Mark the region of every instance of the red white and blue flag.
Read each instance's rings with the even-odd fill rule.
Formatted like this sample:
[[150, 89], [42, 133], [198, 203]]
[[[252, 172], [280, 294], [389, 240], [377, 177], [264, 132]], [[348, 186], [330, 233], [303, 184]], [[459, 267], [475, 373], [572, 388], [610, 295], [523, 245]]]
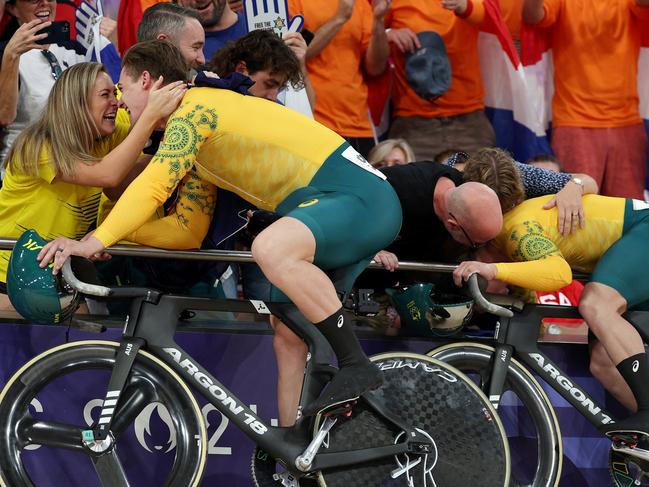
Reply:
[[[521, 55], [517, 53], [510, 35], [501, 17], [497, 0], [485, 0], [485, 20], [479, 40], [481, 59], [481, 69], [484, 82], [486, 111], [496, 131], [498, 145], [509, 150], [522, 162], [537, 154], [551, 153], [548, 137], [551, 121], [551, 102], [553, 91], [553, 63], [548, 29], [534, 28], [523, 24], [521, 30]], [[643, 30], [642, 46], [639, 58], [638, 89], [640, 100], [639, 110], [649, 136], [649, 28]]]
[[[546, 132], [549, 120], [548, 103], [552, 81], [551, 71], [547, 71], [545, 66], [525, 65], [521, 61], [507, 27], [503, 20], [496, 0], [485, 0], [485, 17], [478, 40], [481, 64], [481, 70], [485, 92], [485, 106], [486, 112], [495, 129], [498, 146], [508, 150], [521, 162], [535, 155], [551, 152]], [[546, 62], [550, 56], [544, 56], [541, 62]]]

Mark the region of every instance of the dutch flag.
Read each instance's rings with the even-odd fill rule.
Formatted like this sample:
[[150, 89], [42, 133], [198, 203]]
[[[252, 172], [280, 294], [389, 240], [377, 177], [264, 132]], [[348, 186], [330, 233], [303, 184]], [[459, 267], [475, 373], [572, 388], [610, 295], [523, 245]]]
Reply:
[[[498, 145], [512, 152], [520, 162], [540, 153], [551, 153], [549, 142], [549, 131], [551, 124], [551, 102], [553, 91], [553, 66], [548, 31], [523, 25], [521, 31], [521, 55], [517, 53], [510, 35], [501, 17], [497, 0], [485, 0], [486, 18], [480, 38], [481, 69], [484, 81], [486, 111], [496, 131]], [[649, 136], [649, 28], [642, 32], [642, 46], [639, 58], [638, 87], [640, 102], [639, 110]], [[649, 188], [649, 176], [645, 187]], [[647, 162], [649, 167], [649, 153]]]

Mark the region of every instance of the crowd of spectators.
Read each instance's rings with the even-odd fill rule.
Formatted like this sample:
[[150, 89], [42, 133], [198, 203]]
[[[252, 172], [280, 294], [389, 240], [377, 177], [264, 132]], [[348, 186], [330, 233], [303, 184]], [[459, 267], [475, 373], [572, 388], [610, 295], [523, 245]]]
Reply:
[[[649, 0], [592, 1], [587, 15], [572, 1], [554, 0], [286, 0], [289, 16], [302, 16], [301, 32], [249, 31], [243, 0], [178, 0], [173, 3], [155, 3], [144, 12], [137, 32], [138, 42], [163, 38], [179, 48], [193, 74], [204, 69], [220, 77], [220, 81], [203, 74], [201, 80], [277, 102], [311, 116], [342, 136], [377, 168], [423, 161], [460, 168], [481, 149], [496, 146], [495, 132], [486, 114], [480, 64], [479, 35], [487, 18], [487, 4], [497, 5], [514, 41], [520, 46], [522, 28], [550, 29], [554, 64], [554, 82], [552, 148], [556, 154], [540, 154], [524, 164], [562, 173], [590, 175], [603, 195], [643, 198], [647, 156], [647, 139], [638, 108], [637, 72], [641, 30], [649, 28]], [[44, 45], [44, 30], [63, 17], [54, 0], [0, 0], [0, 126], [0, 153], [5, 160], [20, 133], [40, 117], [54, 83], [67, 68], [91, 59], [86, 42], [60, 41]], [[220, 190], [216, 212], [203, 248], [247, 248], [229, 236], [242, 226], [244, 212], [254, 209], [233, 194]], [[371, 88], [379, 80], [388, 90], [386, 105], [389, 122], [386, 132], [377, 130], [370, 113]], [[205, 275], [208, 288], [220, 277], [227, 295], [233, 297], [242, 269], [232, 268], [230, 273], [218, 266], [210, 271], [190, 269], [190, 275]], [[103, 38], [116, 44], [120, 25], [104, 16], [98, 30]], [[104, 190], [99, 213], [106, 214], [120, 191]], [[143, 155], [119, 186], [124, 188], [148, 161]], [[49, 181], [71, 177], [61, 172], [61, 162], [54, 161], [55, 174], [46, 174]], [[118, 126], [129, 123], [127, 112], [117, 111]], [[263, 298], [265, 290], [251, 296]], [[252, 282], [264, 280], [257, 274]]]

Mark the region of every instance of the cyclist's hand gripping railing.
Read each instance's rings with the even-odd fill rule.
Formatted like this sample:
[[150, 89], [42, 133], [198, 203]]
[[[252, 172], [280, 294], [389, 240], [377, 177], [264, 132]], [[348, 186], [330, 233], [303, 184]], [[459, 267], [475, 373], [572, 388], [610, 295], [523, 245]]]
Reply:
[[487, 312], [497, 316], [509, 318], [513, 317], [513, 311], [490, 302], [484, 297], [480, 288], [478, 279], [479, 273], [474, 273], [470, 275], [468, 282], [468, 289], [470, 295], [478, 307]]

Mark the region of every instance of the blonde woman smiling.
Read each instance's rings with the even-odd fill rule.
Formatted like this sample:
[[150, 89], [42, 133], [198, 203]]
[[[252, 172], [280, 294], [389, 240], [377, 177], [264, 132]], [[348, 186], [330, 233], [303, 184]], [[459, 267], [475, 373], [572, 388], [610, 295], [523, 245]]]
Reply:
[[[53, 87], [42, 116], [19, 135], [5, 161], [6, 173], [0, 193], [0, 235], [4, 237], [19, 237], [26, 229], [35, 228], [46, 240], [62, 236], [81, 238], [96, 218], [99, 201], [103, 188], [117, 187], [134, 167], [142, 150], [154, 129], [176, 109], [186, 90], [184, 82], [180, 81], [163, 86], [164, 81], [162, 76], [153, 83], [154, 88], [142, 116], [129, 132], [129, 127], [115, 123], [118, 106], [114, 86], [104, 66], [97, 63], [79, 63], [64, 71]], [[12, 309], [6, 294], [6, 270], [11, 251], [1, 251], [0, 256], [0, 309]]]

